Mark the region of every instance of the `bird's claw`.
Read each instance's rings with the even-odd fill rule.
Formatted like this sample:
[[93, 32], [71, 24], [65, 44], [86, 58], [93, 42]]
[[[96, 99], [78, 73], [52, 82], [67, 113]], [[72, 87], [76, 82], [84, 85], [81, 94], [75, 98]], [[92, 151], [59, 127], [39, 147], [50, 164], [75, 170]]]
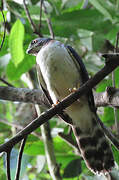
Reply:
[[73, 93], [77, 91], [77, 88], [75, 87], [73, 88], [69, 88], [69, 90], [72, 94]]
[[57, 100], [55, 104], [52, 104], [52, 107], [54, 107], [61, 101]]

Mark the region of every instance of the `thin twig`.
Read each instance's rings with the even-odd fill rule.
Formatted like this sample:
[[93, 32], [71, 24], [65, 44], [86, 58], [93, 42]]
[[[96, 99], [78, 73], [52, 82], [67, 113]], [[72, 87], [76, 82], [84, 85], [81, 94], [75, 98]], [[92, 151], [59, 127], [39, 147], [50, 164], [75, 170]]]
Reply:
[[37, 29], [34, 23], [31, 18], [29, 11], [27, 7], [26, 2], [27, 1], [23, 0], [23, 3], [26, 14], [31, 25], [33, 30], [34, 30], [35, 33], [37, 30]]
[[50, 18], [47, 18], [47, 22], [50, 33], [51, 36], [54, 40], [55, 35], [54, 37], [54, 34], [51, 21]]
[[10, 159], [11, 149], [9, 148], [10, 149], [6, 152], [7, 156], [7, 162], [6, 160], [7, 166], [7, 180], [11, 180], [10, 166]]
[[[108, 58], [108, 60], [105, 66], [97, 73], [96, 73], [94, 77], [90, 79], [79, 88], [76, 92], [71, 94], [67, 97], [65, 98], [59, 103], [54, 107], [53, 107], [44, 113], [42, 113], [40, 117], [39, 117], [34, 120], [15, 136], [5, 143], [1, 145], [0, 146], [0, 152], [7, 151], [11, 148], [17, 143], [23, 139], [26, 136], [32, 132], [36, 129], [41, 125], [46, 122], [50, 119], [57, 114], [62, 111], [69, 106], [83, 95], [87, 93], [102, 80], [118, 66], [119, 66], [119, 60], [118, 62], [119, 55], [111, 54], [113, 55], [106, 54], [104, 55], [102, 55], [106, 58]], [[119, 144], [118, 140], [115, 141], [117, 142], [116, 145], [117, 149], [119, 149]], [[111, 132], [110, 135], [111, 137]], [[105, 133], [106, 135], [106, 132]]]
[[23, 140], [20, 147], [18, 159], [17, 163], [17, 167], [16, 171], [15, 180], [19, 180], [20, 175], [21, 163], [22, 158], [25, 145], [27, 139], [27, 135]]
[[13, 85], [2, 78], [0, 78], [0, 82], [1, 81], [5, 84], [11, 87], [15, 87]]
[[[48, 26], [51, 37], [54, 39], [54, 34], [51, 21], [50, 18], [46, 18], [46, 19]], [[45, 5], [43, 1], [43, 3], [44, 11], [47, 16], [48, 14], [48, 13]]]
[[98, 117], [98, 123], [99, 121], [100, 125], [104, 131], [104, 132], [109, 139], [112, 143], [117, 149], [118, 151], [119, 149], [119, 141], [117, 139], [111, 132], [103, 123]]
[[[7, 125], [18, 129], [18, 130], [22, 130], [25, 126], [24, 126], [17, 124], [9, 122], [5, 119], [0, 119], [0, 123], [1, 122]], [[41, 134], [37, 132], [32, 132], [32, 134], [41, 140]]]
[[5, 17], [2, 9], [0, 7], [0, 11], [1, 11], [4, 23], [4, 32], [2, 41], [0, 47], [0, 51], [2, 49], [5, 39], [6, 32], [6, 28]]
[[41, 28], [42, 24], [42, 10], [43, 0], [40, 0], [40, 17], [39, 30]]
[[39, 33], [41, 32], [38, 32], [37, 28], [33, 21], [32, 20], [28, 9], [26, 4], [25, 0], [23, 0], [23, 5], [28, 19], [30, 24], [31, 24], [32, 30], [33, 28], [34, 33], [38, 34], [41, 38], [43, 36]]

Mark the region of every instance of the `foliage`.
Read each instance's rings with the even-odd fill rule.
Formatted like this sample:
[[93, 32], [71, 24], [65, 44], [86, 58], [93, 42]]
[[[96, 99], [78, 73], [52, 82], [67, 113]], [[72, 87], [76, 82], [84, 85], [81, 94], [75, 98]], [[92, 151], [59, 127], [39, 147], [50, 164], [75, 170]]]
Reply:
[[[100, 52], [106, 52], [105, 40], [109, 40], [115, 46], [116, 33], [119, 32], [119, 2], [115, 0], [104, 0], [106, 1], [98, 0], [53, 0], [55, 1], [48, 0], [44, 2], [47, 9], [47, 15], [42, 11], [42, 25], [40, 30], [43, 36], [50, 37], [49, 30], [47, 24], [47, 18], [51, 19], [53, 29], [56, 39], [60, 40], [65, 43], [71, 44], [83, 58], [85, 64], [90, 76], [94, 75], [104, 64], [104, 60], [100, 56]], [[12, 1], [6, 0], [7, 6], [7, 11], [3, 11], [7, 21], [7, 30], [5, 40], [1, 51], [0, 52], [0, 76], [3, 77], [16, 87], [28, 87], [28, 83], [24, 81], [23, 74], [28, 72], [35, 64], [35, 58], [26, 54], [26, 50], [31, 40], [38, 36], [34, 34], [25, 12], [22, 4]], [[93, 180], [97, 178], [86, 167], [82, 159], [76, 154], [71, 147], [60, 138], [57, 135], [59, 131], [68, 131], [68, 127], [62, 122], [55, 118], [50, 121], [51, 131], [52, 133], [55, 128], [56, 132], [53, 139], [55, 154], [57, 161], [61, 166], [61, 174], [64, 178], [62, 179], [77, 179], [77, 177], [81, 180]], [[23, 160], [22, 162], [24, 169], [21, 174], [21, 178], [33, 180], [41, 179], [46, 180], [51, 179], [48, 170], [47, 164], [45, 158], [44, 146], [43, 141], [34, 135], [30, 135], [26, 143]], [[20, 119], [17, 115], [22, 104], [9, 102], [0, 100], [0, 119], [10, 123], [14, 123], [20, 125], [23, 118], [27, 121], [24, 117], [24, 113], [20, 112]], [[15, 126], [6, 125], [4, 121], [0, 122], [0, 145], [15, 134], [16, 130]], [[38, 28], [39, 26], [39, 12], [40, 6], [39, 0], [31, 0], [31, 3], [28, 2], [28, 8], [32, 19]], [[108, 127], [114, 127], [114, 116], [113, 109], [107, 107], [102, 110], [103, 114], [101, 112], [101, 118]], [[96, 88], [97, 92], [103, 92], [107, 86], [112, 85], [111, 76], [107, 76]], [[5, 159], [0, 157], [0, 179], [5, 179], [4, 163]], [[2, 41], [4, 31], [2, 14], [0, 12], [0, 44]], [[119, 88], [119, 68], [115, 72], [116, 87]], [[114, 148], [114, 153], [117, 165], [119, 163], [119, 153]], [[30, 108], [26, 109], [27, 119], [30, 118], [29, 114]], [[17, 156], [18, 146], [17, 145], [14, 155], [16, 159]], [[100, 177], [100, 180], [104, 180], [104, 177]], [[15, 171], [15, 164], [12, 170]], [[36, 132], [40, 133], [40, 128]], [[72, 167], [74, 167], [73, 171], [71, 172]], [[4, 85], [1, 81], [0, 85]], [[11, 160], [15, 159], [12, 156]], [[78, 165], [79, 169], [76, 169]], [[39, 166], [39, 161], [41, 162]]]

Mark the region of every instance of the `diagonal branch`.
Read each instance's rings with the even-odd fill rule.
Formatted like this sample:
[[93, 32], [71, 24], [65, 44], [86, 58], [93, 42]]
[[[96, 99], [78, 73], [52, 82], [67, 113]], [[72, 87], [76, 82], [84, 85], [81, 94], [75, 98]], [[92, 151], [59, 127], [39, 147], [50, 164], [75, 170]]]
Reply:
[[[0, 152], [7, 151], [17, 143], [22, 140], [22, 139], [33, 131], [41, 125], [46, 122], [50, 119], [55, 115], [62, 111], [64, 109], [71, 105], [74, 102], [83, 95], [87, 93], [96, 85], [110, 73], [117, 67], [119, 66], [119, 59], [118, 61], [119, 54], [113, 54], [109, 55], [107, 54], [103, 56], [106, 57], [106, 65], [97, 73], [96, 73], [94, 77], [90, 79], [84, 84], [74, 93], [73, 93], [67, 97], [61, 102], [54, 107], [53, 107], [44, 113], [40, 114], [42, 115], [36, 119], [27, 126], [15, 136], [12, 138], [7, 142], [0, 146]], [[119, 143], [117, 140], [117, 147], [119, 150]]]

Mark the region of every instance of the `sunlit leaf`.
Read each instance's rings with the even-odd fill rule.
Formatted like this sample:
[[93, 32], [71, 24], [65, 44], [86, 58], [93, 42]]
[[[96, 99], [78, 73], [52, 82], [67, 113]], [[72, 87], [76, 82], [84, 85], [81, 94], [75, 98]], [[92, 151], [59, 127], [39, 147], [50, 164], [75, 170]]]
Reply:
[[14, 61], [10, 61], [7, 67], [7, 75], [10, 80], [18, 80], [22, 74], [26, 72], [31, 68], [32, 68], [32, 67], [35, 63], [35, 57], [26, 55], [22, 62], [17, 65], [19, 66], [14, 66], [16, 65], [12, 62]]
[[4, 13], [4, 17], [6, 21], [6, 17], [7, 11], [3, 11], [3, 15], [2, 12], [0, 10], [0, 22], [4, 22], [3, 16]]
[[17, 66], [18, 66], [18, 65], [24, 58], [23, 44], [24, 34], [24, 27], [20, 20], [18, 19], [14, 24], [12, 27], [9, 38], [9, 46], [11, 55], [11, 59], [14, 65]]
[[101, 119], [106, 125], [111, 126], [114, 122], [114, 113], [113, 109], [109, 107], [105, 107], [104, 109], [104, 113], [102, 117], [101, 115]]

